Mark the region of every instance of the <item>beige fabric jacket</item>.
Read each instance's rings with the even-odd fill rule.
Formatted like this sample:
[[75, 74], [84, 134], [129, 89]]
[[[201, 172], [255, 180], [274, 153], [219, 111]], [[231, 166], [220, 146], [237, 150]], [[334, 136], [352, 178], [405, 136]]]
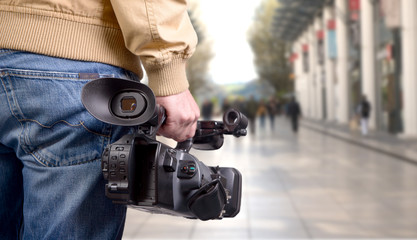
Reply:
[[188, 84], [185, 72], [185, 62], [193, 54], [197, 42], [197, 38], [188, 16], [186, 0], [37, 0], [0, 0], [0, 48], [6, 48], [33, 52], [57, 57], [88, 61], [101, 62], [121, 67], [134, 72], [142, 77], [141, 61], [149, 78], [149, 84], [157, 96], [164, 96], [178, 93], [188, 89]]

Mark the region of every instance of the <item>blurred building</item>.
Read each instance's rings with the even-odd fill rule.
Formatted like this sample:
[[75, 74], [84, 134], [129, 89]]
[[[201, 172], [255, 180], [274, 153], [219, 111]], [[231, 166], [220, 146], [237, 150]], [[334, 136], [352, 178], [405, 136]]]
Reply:
[[274, 31], [279, 38], [284, 39], [292, 44], [292, 51], [289, 56], [292, 63], [296, 94], [302, 105], [306, 117], [347, 124], [354, 114], [362, 95], [366, 95], [372, 106], [372, 111], [369, 128], [416, 137], [417, 134], [417, 0], [278, 0], [281, 4], [275, 15]]

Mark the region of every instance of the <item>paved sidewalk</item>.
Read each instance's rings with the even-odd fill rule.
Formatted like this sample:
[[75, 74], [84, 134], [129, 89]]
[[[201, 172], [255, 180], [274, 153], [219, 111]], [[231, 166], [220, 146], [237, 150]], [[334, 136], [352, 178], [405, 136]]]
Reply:
[[370, 131], [367, 136], [362, 136], [359, 129], [357, 130], [351, 130], [349, 126], [336, 123], [310, 119], [303, 119], [300, 124], [304, 127], [347, 141], [351, 143], [377, 151], [417, 165], [417, 138], [408, 139], [381, 131]]
[[[202, 221], [155, 214], [129, 209], [124, 233], [123, 240], [149, 239], [220, 240], [309, 239], [417, 239], [417, 164], [411, 164], [396, 157], [363, 147], [357, 141], [363, 138], [359, 133], [350, 133], [348, 129], [341, 126], [327, 126], [322, 123], [303, 119], [302, 126], [297, 134], [292, 133], [289, 120], [283, 117], [276, 119], [275, 128], [271, 129], [268, 124], [256, 129], [256, 133], [242, 138], [225, 137], [225, 145], [217, 151], [192, 151], [199, 160], [210, 166], [235, 167], [242, 173], [242, 202], [240, 212], [235, 218], [226, 218], [222, 220]], [[363, 140], [367, 143], [374, 142], [375, 146], [390, 146], [394, 149], [412, 149], [415, 142], [392, 138], [375, 138], [371, 135]]]

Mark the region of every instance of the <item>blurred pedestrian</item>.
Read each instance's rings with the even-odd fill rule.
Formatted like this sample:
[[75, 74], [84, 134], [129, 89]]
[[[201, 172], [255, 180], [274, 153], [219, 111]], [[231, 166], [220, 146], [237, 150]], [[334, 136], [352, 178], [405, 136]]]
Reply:
[[271, 97], [268, 102], [267, 105], [267, 109], [270, 121], [271, 130], [274, 130], [275, 121], [275, 117], [278, 111], [278, 104], [275, 98], [276, 97]]
[[244, 112], [249, 121], [250, 128], [250, 132], [253, 134], [255, 133], [256, 125], [256, 124], [255, 120], [258, 107], [258, 104], [254, 97], [255, 96], [250, 96], [250, 97], [246, 103], [246, 106]]
[[363, 95], [360, 103], [357, 108], [357, 114], [359, 115], [360, 119], [360, 123], [362, 135], [367, 135], [368, 133], [368, 120], [370, 116], [371, 109], [371, 105], [367, 99], [366, 95]]
[[268, 112], [266, 105], [264, 100], [261, 100], [258, 106], [256, 115], [259, 117], [260, 123], [260, 127], [263, 128], [265, 127], [265, 119]]
[[223, 101], [222, 106], [222, 114], [223, 114], [227, 111], [232, 107], [228, 99], [226, 97]]
[[207, 99], [203, 102], [202, 109], [202, 116], [204, 120], [210, 120], [212, 118], [213, 110], [213, 102], [208, 99]]
[[302, 114], [301, 108], [295, 97], [295, 95], [288, 104], [287, 107], [287, 114], [291, 121], [292, 127], [293, 132], [296, 133], [298, 132], [298, 121]]

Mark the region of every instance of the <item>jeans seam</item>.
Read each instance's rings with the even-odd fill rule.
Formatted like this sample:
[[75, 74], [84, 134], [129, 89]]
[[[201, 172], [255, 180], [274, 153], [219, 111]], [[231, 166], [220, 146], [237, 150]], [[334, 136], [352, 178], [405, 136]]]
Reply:
[[83, 121], [80, 121], [79, 124], [72, 124], [64, 120], [60, 120], [55, 122], [51, 125], [45, 125], [36, 120], [32, 119], [18, 119], [19, 122], [33, 122], [41, 126], [42, 127], [49, 129], [53, 128], [56, 124], [60, 123], [64, 123], [72, 127], [82, 127], [87, 131], [93, 134], [104, 137], [109, 137], [109, 135], [101, 134], [93, 131], [89, 129], [85, 126]]
[[107, 139], [107, 143], [104, 143], [104, 140], [103, 142], [104, 146], [102, 147], [109, 145], [111, 142], [112, 137], [113, 125], [109, 125], [109, 134]]
[[[19, 135], [19, 144], [24, 151], [28, 154], [32, 155], [36, 161], [46, 167], [54, 167], [71, 166], [84, 164], [96, 161], [101, 159], [101, 156], [87, 161], [83, 161], [79, 163], [75, 164], [64, 165], [54, 164], [51, 161], [48, 156], [41, 155], [38, 151], [43, 149], [39, 147], [30, 147], [30, 140], [25, 138], [28, 137], [23, 133], [28, 131], [25, 131], [23, 129]], [[25, 127], [29, 128], [29, 124], [22, 124], [22, 122], [32, 122], [36, 123], [42, 127], [49, 128], [47, 129], [53, 128], [53, 126], [61, 122], [66, 124], [71, 127], [82, 127], [89, 132], [98, 136], [102, 137], [101, 149], [104, 149], [106, 139], [110, 139], [110, 135], [100, 134], [90, 130], [82, 122], [76, 125], [66, 122], [68, 121], [62, 120], [58, 121], [49, 126], [44, 125], [36, 120], [30, 119], [22, 119], [18, 120], [24, 129]], [[26, 144], [21, 144], [20, 142], [24, 142]]]
[[21, 127], [18, 138], [19, 140], [19, 147], [23, 149], [23, 151], [28, 152], [26, 153], [31, 154], [38, 163], [44, 166], [47, 166], [35, 156], [31, 153], [32, 152], [27, 150], [30, 150], [26, 148], [25, 145], [22, 144], [22, 140], [24, 142], [26, 141], [21, 139], [24, 138], [24, 133], [23, 135], [24, 129], [24, 125], [19, 119], [11, 108], [12, 108], [11, 105], [9, 93], [7, 90], [6, 84], [5, 83], [2, 77], [5, 76], [4, 73], [1, 73], [1, 75], [0, 79], [4, 89], [8, 103], [10, 111], [12, 115], [20, 125]]
[[0, 56], [9, 55], [14, 53], [17, 51], [12, 50], [2, 49], [0, 49]]
[[[51, 163], [51, 161], [49, 161], [48, 157], [42, 156], [39, 153], [38, 155], [36, 150], [33, 151], [28, 153], [33, 156], [37, 162], [38, 162], [44, 166], [47, 167], [67, 167], [72, 166], [81, 165], [101, 160], [101, 156], [90, 160], [81, 162], [76, 164], [63, 165], [59, 165]], [[46, 161], [42, 160], [40, 159], [46, 159]]]
[[[64, 72], [58, 72], [33, 70], [23, 70], [19, 69], [3, 68], [5, 69], [0, 69], [3, 71], [7, 69], [8, 70], [6, 74], [3, 73], [3, 75], [20, 77], [35, 78], [39, 78], [39, 77], [51, 79], [56, 80], [63, 80], [84, 81], [88, 81], [92, 79], [80, 79], [78, 73]], [[62, 76], [57, 76], [60, 75]]]
[[[0, 69], [0, 71], [8, 70], [7, 74], [2, 74], [4, 75], [18, 77], [36, 79], [48, 80], [63, 81], [85, 82], [87, 82], [92, 80], [94, 79], [82, 78], [80, 77], [80, 73], [64, 72], [39, 71], [38, 70], [22, 70], [6, 68], [2, 68], [4, 69]], [[112, 74], [98, 74], [97, 78], [112, 78], [116, 75]], [[30, 73], [26, 74], [22, 72], [27, 71]], [[39, 73], [37, 74], [30, 74], [31, 73]]]

